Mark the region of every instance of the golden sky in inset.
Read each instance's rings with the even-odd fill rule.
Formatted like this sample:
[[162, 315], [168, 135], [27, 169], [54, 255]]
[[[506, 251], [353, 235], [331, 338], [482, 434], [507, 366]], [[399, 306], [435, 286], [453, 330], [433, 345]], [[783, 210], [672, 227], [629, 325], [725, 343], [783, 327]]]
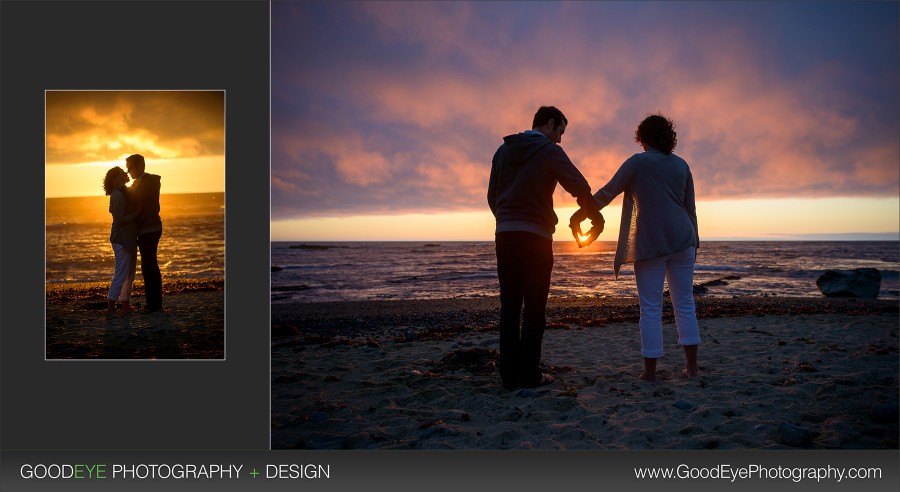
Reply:
[[146, 158], [147, 172], [163, 175], [163, 191], [169, 193], [224, 192], [225, 116], [225, 91], [46, 91], [46, 173], [45, 188], [47, 197], [88, 196], [104, 193], [98, 184], [108, 168], [117, 165], [124, 168], [124, 158], [132, 154], [141, 154]]

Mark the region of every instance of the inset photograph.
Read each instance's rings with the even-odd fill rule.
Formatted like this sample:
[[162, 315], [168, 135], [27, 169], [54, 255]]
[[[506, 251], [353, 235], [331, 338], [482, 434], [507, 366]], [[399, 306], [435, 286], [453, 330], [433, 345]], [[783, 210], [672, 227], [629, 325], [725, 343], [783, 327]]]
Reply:
[[45, 219], [46, 359], [97, 359], [168, 360], [225, 358], [225, 90], [119, 91], [50, 90], [45, 93]]

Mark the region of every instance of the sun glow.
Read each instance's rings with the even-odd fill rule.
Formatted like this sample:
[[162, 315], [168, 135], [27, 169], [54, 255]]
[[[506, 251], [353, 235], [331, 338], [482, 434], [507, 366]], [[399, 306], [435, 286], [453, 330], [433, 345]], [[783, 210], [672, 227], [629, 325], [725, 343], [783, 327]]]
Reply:
[[[734, 240], [739, 239], [774, 240], [815, 235], [820, 238], [840, 238], [849, 233], [878, 234], [890, 238], [897, 237], [897, 225], [900, 221], [900, 198], [828, 198], [822, 199], [765, 199], [698, 202], [697, 211], [701, 240]], [[443, 240], [448, 241], [493, 240], [495, 223], [489, 210], [482, 211], [439, 214], [353, 215], [285, 220], [272, 220], [271, 225], [271, 240], [276, 241], [376, 241]], [[606, 225], [596, 241], [617, 241], [619, 234], [621, 204], [614, 204], [602, 209]], [[558, 207], [555, 211], [562, 224], [566, 224], [569, 218], [577, 209], [573, 207]], [[569, 227], [557, 225], [554, 239], [565, 241], [572, 237]], [[590, 235], [582, 233], [581, 240]]]
[[162, 176], [162, 193], [203, 193], [224, 191], [225, 117], [225, 92], [220, 90], [202, 91], [45, 91], [45, 193], [47, 198], [103, 195], [101, 181], [111, 167], [125, 168], [125, 157], [140, 153], [146, 160], [146, 172]]
[[[206, 156], [194, 158], [147, 160], [146, 172], [162, 176], [162, 192], [167, 193], [190, 193], [223, 192], [225, 187], [224, 156]], [[101, 184], [107, 170], [115, 166], [125, 169], [125, 157], [131, 154], [125, 154], [119, 161], [97, 161], [78, 164], [50, 164], [46, 165], [45, 190], [45, 198], [51, 198], [104, 195]]]

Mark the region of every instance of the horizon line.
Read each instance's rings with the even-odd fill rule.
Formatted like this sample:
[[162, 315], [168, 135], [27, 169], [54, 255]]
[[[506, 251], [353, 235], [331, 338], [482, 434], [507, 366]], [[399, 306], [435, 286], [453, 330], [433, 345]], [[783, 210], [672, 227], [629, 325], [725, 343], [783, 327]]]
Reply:
[[[224, 194], [226, 192], [224, 191], [207, 191], [185, 192], [170, 192], [160, 193], [160, 196], [169, 195], [175, 195], [198, 194], [211, 194], [220, 193]], [[71, 196], [45, 196], [45, 199], [72, 198], [89, 198], [104, 197], [107, 195], [73, 195]]]
[[[753, 236], [723, 236], [704, 238], [700, 238], [700, 242], [791, 242], [802, 241], [817, 242], [838, 241], [857, 242], [868, 241], [891, 242], [900, 242], [900, 231], [884, 233], [838, 233], [830, 234], [826, 233], [816, 234], [778, 235], [790, 237], [771, 237], [775, 235]], [[493, 242], [493, 239], [386, 239], [347, 240], [343, 239], [270, 239], [270, 243], [354, 243], [377, 242], [404, 242], [408, 243], [429, 242], [435, 243], [468, 242]], [[617, 243], [614, 239], [604, 240], [597, 239], [597, 243]], [[554, 239], [553, 242], [574, 242], [574, 239]]]

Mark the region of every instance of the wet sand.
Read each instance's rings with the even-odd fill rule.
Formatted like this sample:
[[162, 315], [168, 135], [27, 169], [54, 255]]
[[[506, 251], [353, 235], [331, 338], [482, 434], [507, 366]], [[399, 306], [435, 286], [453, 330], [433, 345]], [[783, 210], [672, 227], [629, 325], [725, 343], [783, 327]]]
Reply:
[[717, 299], [697, 298], [702, 344], [699, 350], [700, 378], [682, 379], [683, 352], [677, 345], [670, 305], [665, 312], [664, 355], [658, 362], [658, 383], [640, 382], [641, 362], [637, 321], [639, 312], [636, 299], [551, 298], [543, 347], [544, 369], [558, 379], [549, 386], [511, 391], [502, 389], [497, 371], [499, 301], [495, 298], [427, 301], [274, 304], [272, 310], [273, 449], [898, 449], [898, 305], [896, 301], [764, 297]]
[[106, 313], [106, 291], [108, 284], [84, 284], [48, 287], [47, 296], [46, 327], [47, 343], [46, 359], [224, 359], [224, 282], [218, 280], [164, 282], [163, 304], [164, 308], [161, 312], [147, 312], [140, 309], [144, 305], [142, 284], [137, 281], [132, 303], [136, 309], [127, 315]]

